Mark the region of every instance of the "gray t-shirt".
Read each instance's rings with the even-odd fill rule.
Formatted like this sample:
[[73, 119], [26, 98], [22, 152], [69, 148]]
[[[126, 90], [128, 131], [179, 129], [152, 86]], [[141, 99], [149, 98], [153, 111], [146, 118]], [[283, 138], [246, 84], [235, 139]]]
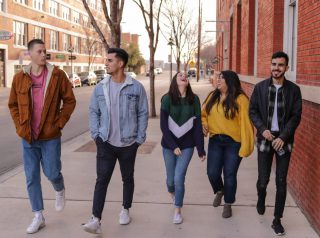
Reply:
[[118, 83], [114, 82], [111, 78], [109, 86], [110, 98], [111, 109], [110, 118], [110, 128], [108, 142], [112, 145], [118, 147], [124, 147], [129, 145], [122, 143], [121, 141], [120, 133], [119, 114], [119, 107], [120, 107], [119, 103], [120, 97], [120, 92], [123, 85], [123, 83]]

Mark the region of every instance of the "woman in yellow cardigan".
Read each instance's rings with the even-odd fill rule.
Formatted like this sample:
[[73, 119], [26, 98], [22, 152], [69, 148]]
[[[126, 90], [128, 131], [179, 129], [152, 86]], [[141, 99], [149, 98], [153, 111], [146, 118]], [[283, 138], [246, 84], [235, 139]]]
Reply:
[[[214, 208], [220, 206], [223, 195], [225, 202], [222, 217], [227, 218], [232, 216], [231, 204], [235, 202], [235, 197], [237, 185], [237, 172], [241, 161], [243, 157], [247, 157], [252, 153], [254, 146], [254, 136], [253, 127], [248, 115], [249, 102], [248, 98], [242, 89], [238, 75], [232, 71], [222, 71], [219, 75], [217, 81], [217, 88], [209, 94], [202, 107], [202, 121], [204, 134], [210, 136], [208, 148], [207, 167], [207, 174], [213, 190], [216, 195], [213, 204]], [[222, 170], [224, 176], [222, 180]]]

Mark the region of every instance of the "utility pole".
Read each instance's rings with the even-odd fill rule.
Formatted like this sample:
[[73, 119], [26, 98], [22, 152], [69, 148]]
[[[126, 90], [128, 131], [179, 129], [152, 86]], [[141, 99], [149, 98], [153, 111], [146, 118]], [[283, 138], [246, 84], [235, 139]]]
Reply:
[[197, 63], [197, 82], [199, 81], [200, 75], [200, 59], [201, 37], [201, 30], [202, 14], [202, 9], [201, 0], [199, 0], [199, 4], [198, 21], [198, 46]]

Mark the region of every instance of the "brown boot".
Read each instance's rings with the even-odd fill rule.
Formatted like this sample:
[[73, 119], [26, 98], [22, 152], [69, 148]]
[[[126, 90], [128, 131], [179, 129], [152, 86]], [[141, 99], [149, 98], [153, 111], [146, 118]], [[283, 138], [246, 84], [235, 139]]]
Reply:
[[217, 207], [221, 205], [221, 201], [224, 194], [223, 191], [218, 191], [216, 194], [216, 195], [213, 202], [213, 207]]
[[224, 218], [228, 218], [232, 216], [232, 211], [231, 204], [224, 204], [224, 206], [222, 216]]

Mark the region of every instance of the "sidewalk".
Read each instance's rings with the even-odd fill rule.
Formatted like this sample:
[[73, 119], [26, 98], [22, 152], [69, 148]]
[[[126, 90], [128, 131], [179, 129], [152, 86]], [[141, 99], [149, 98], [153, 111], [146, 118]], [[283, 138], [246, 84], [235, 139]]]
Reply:
[[[186, 176], [186, 185], [185, 204], [183, 209], [184, 223], [180, 225], [172, 224], [173, 207], [165, 186], [165, 171], [160, 142], [161, 136], [159, 125], [159, 119], [149, 119], [147, 143], [138, 153], [135, 170], [135, 186], [134, 203], [130, 213], [133, 219], [130, 225], [122, 226], [118, 225], [118, 215], [120, 211], [122, 202], [122, 184], [119, 168], [117, 164], [108, 191], [107, 200], [103, 215], [101, 236], [96, 236], [83, 231], [80, 225], [88, 220], [91, 213], [92, 199], [95, 181], [95, 153], [91, 141], [89, 132], [63, 144], [62, 150], [63, 172], [65, 178], [67, 202], [65, 210], [61, 213], [57, 213], [54, 209], [54, 192], [52, 187], [44, 176], [42, 181], [45, 209], [46, 227], [34, 235], [26, 235], [25, 230], [31, 221], [32, 216], [26, 191], [24, 174], [21, 167], [0, 178], [0, 237], [10, 238], [31, 237], [49, 238], [64, 237], [68, 238], [97, 237], [126, 237], [135, 238], [146, 237], [155, 238], [162, 237], [205, 238], [209, 237], [222, 238], [264, 238], [275, 237], [270, 227], [273, 217], [275, 192], [274, 175], [272, 175], [268, 189], [266, 214], [262, 217], [257, 214], [255, 206], [257, 197], [255, 187], [257, 172], [256, 152], [249, 158], [243, 159], [238, 174], [238, 181], [237, 200], [233, 207], [233, 216], [228, 219], [221, 218], [222, 206], [216, 208], [212, 207], [213, 193], [206, 175], [206, 163], [201, 163], [195, 153]], [[288, 238], [314, 238], [318, 237], [294, 202], [290, 195], [288, 195], [283, 222]], [[207, 95], [209, 84], [201, 83], [193, 89], [203, 98]]]

